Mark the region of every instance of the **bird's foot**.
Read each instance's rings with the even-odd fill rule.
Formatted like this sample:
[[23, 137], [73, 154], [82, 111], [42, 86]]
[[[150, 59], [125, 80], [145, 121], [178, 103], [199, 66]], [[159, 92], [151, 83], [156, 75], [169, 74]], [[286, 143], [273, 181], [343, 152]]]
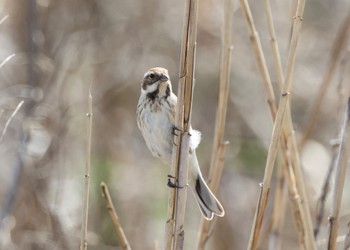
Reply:
[[174, 136], [178, 136], [178, 134], [176, 132], [178, 131], [183, 132], [183, 130], [178, 128], [174, 125], [172, 129], [172, 133]]
[[171, 188], [183, 188], [183, 187], [176, 184], [176, 183], [179, 181], [175, 180], [175, 183], [172, 182], [171, 179], [177, 179], [173, 176], [171, 175], [166, 176], [168, 177], [168, 181], [167, 186]]

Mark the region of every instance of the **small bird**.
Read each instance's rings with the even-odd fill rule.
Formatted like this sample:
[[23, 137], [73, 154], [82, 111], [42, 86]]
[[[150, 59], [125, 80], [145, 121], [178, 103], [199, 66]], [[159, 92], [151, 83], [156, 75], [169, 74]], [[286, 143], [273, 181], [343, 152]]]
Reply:
[[[137, 107], [137, 122], [138, 126], [141, 131], [147, 145], [153, 156], [159, 158], [170, 166], [171, 162], [174, 137], [176, 129], [175, 124], [175, 113], [177, 102], [177, 97], [173, 92], [168, 71], [164, 68], [156, 67], [148, 70], [145, 74], [141, 84], [141, 92]], [[189, 165], [188, 184], [192, 189], [201, 212], [205, 219], [210, 220], [216, 215], [222, 217], [225, 213], [223, 207], [211, 191], [204, 180], [201, 173], [195, 150], [199, 144], [201, 139], [201, 132], [190, 128], [189, 157]]]

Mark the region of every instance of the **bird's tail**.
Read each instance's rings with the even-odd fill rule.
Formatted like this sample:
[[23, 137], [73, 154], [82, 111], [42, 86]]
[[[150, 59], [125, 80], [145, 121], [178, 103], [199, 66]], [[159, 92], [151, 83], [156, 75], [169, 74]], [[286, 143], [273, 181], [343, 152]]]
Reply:
[[197, 203], [205, 219], [210, 220], [212, 219], [214, 215], [216, 215], [222, 217], [224, 216], [225, 212], [221, 204], [220, 203], [211, 191], [205, 182], [202, 176], [200, 175], [199, 175], [196, 181], [195, 188], [194, 192]]
[[223, 217], [225, 213], [224, 209], [218, 200], [211, 191], [203, 178], [199, 168], [198, 161], [194, 151], [192, 157], [191, 160], [195, 162], [191, 162], [192, 166], [192, 181], [191, 185], [193, 189], [196, 200], [201, 212], [205, 219], [212, 220], [214, 215], [218, 216]]

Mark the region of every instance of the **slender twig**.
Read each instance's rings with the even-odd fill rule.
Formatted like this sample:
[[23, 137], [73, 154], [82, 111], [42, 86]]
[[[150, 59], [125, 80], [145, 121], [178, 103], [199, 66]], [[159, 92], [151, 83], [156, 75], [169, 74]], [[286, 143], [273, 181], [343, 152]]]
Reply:
[[84, 177], [84, 189], [82, 218], [81, 237], [80, 250], [87, 250], [87, 234], [88, 214], [89, 196], [90, 174], [90, 169], [91, 151], [92, 129], [92, 102], [91, 87], [90, 85], [88, 96], [88, 113], [86, 114], [87, 118], [87, 131], [86, 154], [85, 172]]
[[2, 142], [4, 135], [5, 135], [9, 125], [23, 104], [25, 102], [22, 100], [17, 106], [16, 108], [11, 115], [7, 121], [5, 125], [1, 135], [0, 138], [0, 143]]
[[331, 162], [329, 166], [325, 180], [323, 184], [321, 194], [317, 202], [316, 209], [316, 220], [314, 230], [314, 234], [316, 239], [317, 239], [323, 220], [325, 207], [325, 203], [329, 192], [330, 187], [331, 177], [335, 168], [336, 160], [336, 153], [339, 147], [339, 144], [333, 146], [333, 156]]
[[334, 189], [332, 206], [331, 213], [329, 217], [329, 223], [330, 229], [328, 241], [328, 249], [332, 250], [336, 248], [336, 243], [337, 233], [339, 225], [339, 217], [341, 202], [343, 191], [345, 179], [346, 169], [348, 165], [348, 161], [350, 156], [350, 107], [349, 109], [350, 104], [350, 100], [349, 98], [347, 105], [346, 111], [345, 111], [343, 124], [341, 136], [342, 140], [337, 158], [336, 173], [334, 185], [335, 185]]
[[[341, 125], [340, 124], [337, 135], [337, 139], [331, 141], [333, 151], [332, 156], [332, 160], [330, 165], [323, 185], [321, 194], [318, 200], [316, 210], [316, 220], [314, 232], [316, 238], [317, 237], [324, 217], [325, 204], [330, 187], [331, 177], [335, 168], [336, 161], [340, 143]], [[339, 83], [337, 87], [337, 93], [339, 102], [338, 111], [340, 115], [339, 122], [341, 124], [341, 119], [343, 119], [343, 115], [345, 111], [344, 103], [347, 101], [343, 98], [347, 96], [345, 93], [349, 89], [345, 87], [344, 81], [344, 77], [345, 73], [348, 68], [348, 60], [350, 56], [350, 50], [345, 55], [340, 64]]]
[[180, 63], [177, 107], [175, 119], [175, 126], [180, 130], [179, 135], [174, 137], [174, 144], [173, 148], [171, 169], [170, 173], [177, 181], [177, 185], [184, 188], [174, 188], [169, 191], [168, 213], [165, 231], [165, 242], [164, 249], [169, 250], [178, 250], [183, 249], [184, 241], [184, 221], [187, 193], [188, 165], [189, 144], [190, 134], [189, 135], [191, 116], [195, 62], [196, 43], [198, 4], [198, 0], [187, 0], [185, 10], [183, 36]]
[[[255, 216], [250, 238], [249, 243], [248, 249], [256, 249], [263, 219], [268, 197], [273, 169], [273, 168], [277, 153], [277, 149], [284, 119], [285, 111], [290, 98], [290, 92], [292, 85], [292, 81], [296, 56], [296, 50], [298, 43], [302, 22], [302, 18], [304, 10], [305, 2], [304, 0], [299, 0], [295, 18], [293, 24], [293, 30], [289, 53], [287, 67], [287, 73], [286, 78], [278, 108], [273, 128], [272, 139], [269, 147], [267, 160], [265, 169], [265, 173], [263, 182], [261, 185], [261, 193], [256, 210]], [[242, 5], [248, 5], [246, 1], [241, 0]]]
[[105, 199], [107, 204], [107, 208], [116, 231], [118, 240], [122, 249], [127, 250], [131, 250], [131, 248], [123, 229], [119, 220], [119, 218], [112, 201], [109, 191], [108, 187], [103, 181], [100, 185], [102, 192], [103, 196]]
[[329, 66], [326, 71], [324, 76], [318, 93], [314, 100], [310, 109], [308, 117], [308, 121], [303, 130], [301, 138], [298, 143], [301, 148], [305, 143], [309, 137], [315, 125], [320, 112], [321, 105], [324, 99], [324, 97], [327, 92], [328, 88], [336, 70], [341, 53], [346, 45], [350, 34], [350, 9], [347, 16], [338, 32], [337, 36], [333, 45]]
[[[231, 66], [231, 57], [233, 48], [232, 43], [232, 38], [233, 30], [232, 26], [233, 22], [233, 0], [224, 0], [224, 18], [222, 34], [222, 43], [221, 60], [220, 77], [219, 90], [218, 105], [216, 113], [216, 118], [214, 142], [212, 152], [211, 162], [209, 176], [209, 185], [213, 193], [216, 194], [218, 189], [222, 173], [225, 153], [228, 142], [224, 140], [224, 136], [229, 89]], [[199, 232], [198, 249], [203, 250], [208, 239], [213, 225], [212, 221], [209, 221], [202, 218]]]

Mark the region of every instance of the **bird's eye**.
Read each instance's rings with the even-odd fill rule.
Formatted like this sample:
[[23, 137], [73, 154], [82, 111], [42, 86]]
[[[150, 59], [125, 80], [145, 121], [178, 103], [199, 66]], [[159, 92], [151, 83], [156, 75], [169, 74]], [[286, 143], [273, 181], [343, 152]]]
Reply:
[[155, 74], [152, 73], [148, 76], [152, 79], [154, 79], [155, 75]]

